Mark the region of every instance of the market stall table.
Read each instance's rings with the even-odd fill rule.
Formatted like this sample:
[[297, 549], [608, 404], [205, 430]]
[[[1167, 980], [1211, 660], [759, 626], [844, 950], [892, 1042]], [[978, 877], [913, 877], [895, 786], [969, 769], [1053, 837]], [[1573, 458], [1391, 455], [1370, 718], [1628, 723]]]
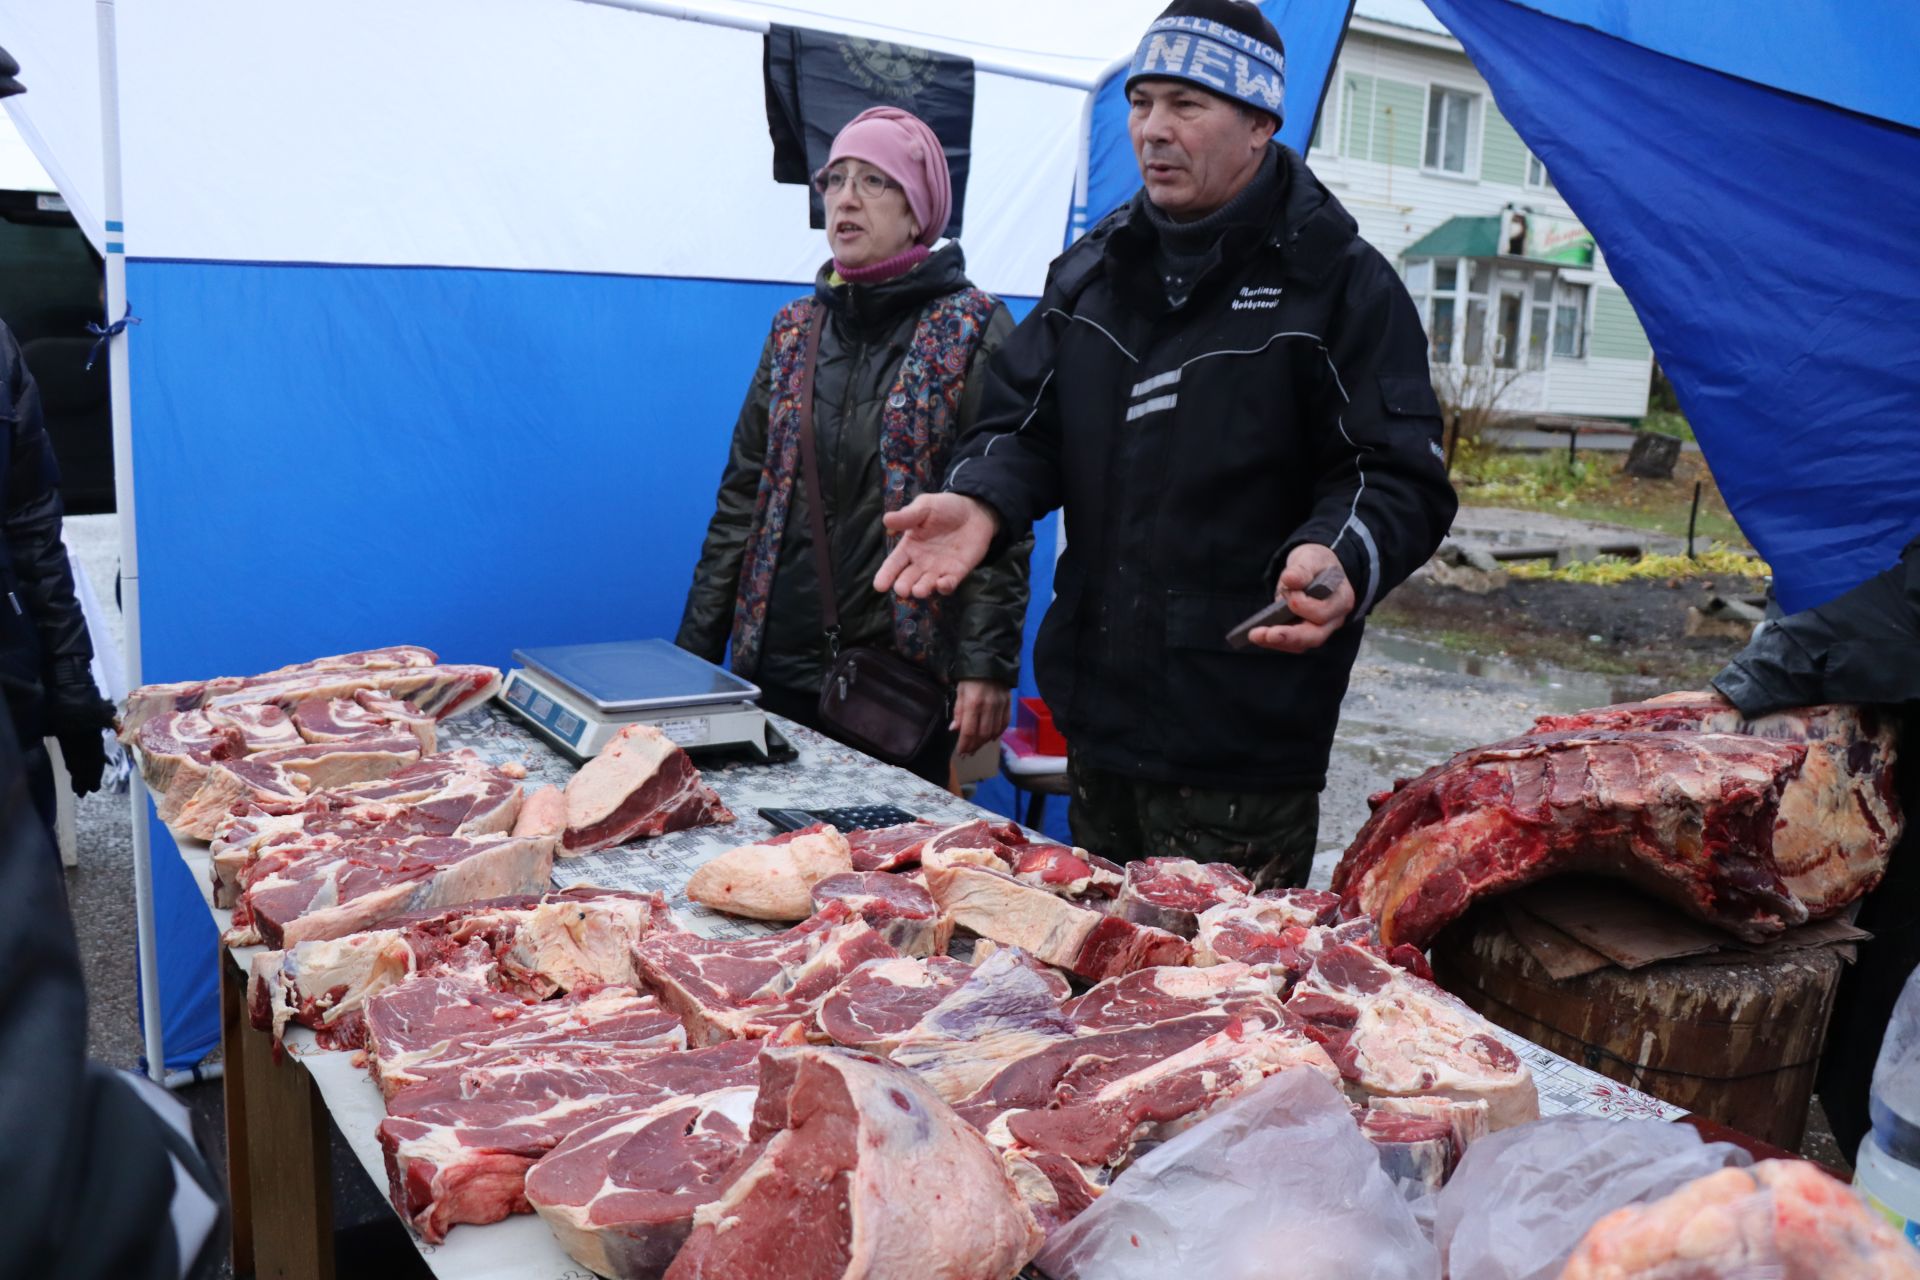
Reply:
[[[311, 1031], [292, 1027], [286, 1037], [287, 1062], [275, 1063], [271, 1037], [247, 1024], [245, 983], [248, 965], [258, 946], [231, 950], [231, 963], [221, 966], [230, 1188], [234, 1210], [234, 1269], [280, 1280], [327, 1280], [333, 1273], [327, 1116], [332, 1119], [376, 1186], [387, 1186], [387, 1173], [376, 1130], [385, 1113], [382, 1097], [353, 1053], [318, 1050]], [[860, 803], [891, 803], [927, 819], [958, 824], [985, 812], [918, 778], [777, 717], [775, 723], [799, 753], [788, 763], [704, 765], [702, 775], [738, 817], [734, 824], [694, 828], [555, 863], [553, 878], [559, 888], [585, 884], [664, 894], [688, 927], [707, 936], [747, 938], [770, 929], [689, 903], [682, 888], [695, 867], [729, 849], [774, 834], [759, 808], [821, 808]], [[488, 1227], [460, 1226], [441, 1245], [414, 1242], [433, 1273], [448, 1280], [591, 1280], [590, 1274], [566, 1255], [539, 1216], [520, 1214]], [[1604, 1077], [1514, 1035], [1501, 1036], [1533, 1071], [1543, 1115], [1581, 1113], [1616, 1118], [1679, 1119], [1685, 1112]], [[440, 725], [440, 750], [470, 748], [491, 763], [519, 762], [529, 770], [525, 786], [564, 785], [576, 770], [499, 706], [493, 704]], [[221, 929], [229, 924], [230, 912], [213, 907], [207, 846], [188, 841], [177, 845]]]

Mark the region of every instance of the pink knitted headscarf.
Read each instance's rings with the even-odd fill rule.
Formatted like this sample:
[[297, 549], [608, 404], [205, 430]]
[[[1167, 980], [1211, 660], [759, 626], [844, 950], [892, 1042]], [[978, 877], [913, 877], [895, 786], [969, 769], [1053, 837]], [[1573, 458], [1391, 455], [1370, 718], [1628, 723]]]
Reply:
[[828, 166], [844, 158], [858, 159], [878, 169], [903, 188], [910, 208], [921, 229], [918, 244], [929, 247], [944, 233], [952, 210], [951, 180], [943, 148], [931, 128], [913, 114], [897, 108], [881, 106], [864, 110], [844, 127], [833, 141]]

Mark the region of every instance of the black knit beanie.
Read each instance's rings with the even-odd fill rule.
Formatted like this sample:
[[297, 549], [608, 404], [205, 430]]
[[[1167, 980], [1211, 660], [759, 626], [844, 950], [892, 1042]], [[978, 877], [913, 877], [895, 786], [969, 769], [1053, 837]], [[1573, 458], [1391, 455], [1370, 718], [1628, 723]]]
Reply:
[[1125, 83], [1128, 90], [1140, 79], [1175, 79], [1193, 83], [1213, 93], [1282, 119], [1285, 74], [1284, 49], [1280, 35], [1257, 5], [1241, 0], [1174, 0], [1147, 30], [1136, 51]]

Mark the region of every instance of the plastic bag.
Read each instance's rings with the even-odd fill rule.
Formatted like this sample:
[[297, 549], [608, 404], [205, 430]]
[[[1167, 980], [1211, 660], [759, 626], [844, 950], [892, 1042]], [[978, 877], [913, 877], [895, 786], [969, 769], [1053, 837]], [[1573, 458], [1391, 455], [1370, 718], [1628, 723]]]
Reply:
[[1052, 1280], [1165, 1280], [1169, 1277], [1204, 1276], [1208, 1280], [1355, 1280], [1439, 1280], [1438, 1258], [1354, 1122], [1349, 1102], [1319, 1073], [1302, 1068], [1281, 1073], [1149, 1153], [1121, 1175], [1099, 1200], [1051, 1238], [1036, 1263]]
[[1691, 1127], [1658, 1121], [1612, 1121], [1598, 1118], [1563, 1116], [1510, 1129], [1474, 1143], [1437, 1199], [1435, 1230], [1449, 1276], [1466, 1280], [1556, 1280], [1575, 1247], [1599, 1218], [1624, 1205], [1661, 1198], [1695, 1179], [1727, 1167], [1751, 1164], [1748, 1154], [1726, 1143], [1705, 1143]]
[[1907, 980], [1893, 1011], [1876, 1060], [1869, 1092], [1870, 1111], [1874, 1133], [1881, 1146], [1896, 1159], [1909, 1164], [1920, 1164], [1920, 970]]

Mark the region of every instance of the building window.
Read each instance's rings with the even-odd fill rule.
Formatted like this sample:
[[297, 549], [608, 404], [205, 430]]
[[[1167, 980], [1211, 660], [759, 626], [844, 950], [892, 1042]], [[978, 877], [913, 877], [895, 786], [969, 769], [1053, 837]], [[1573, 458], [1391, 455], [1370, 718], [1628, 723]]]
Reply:
[[1553, 336], [1553, 354], [1557, 357], [1583, 359], [1587, 352], [1587, 320], [1590, 289], [1585, 285], [1561, 282], [1556, 285], [1555, 294]]
[[1545, 368], [1550, 336], [1554, 279], [1550, 273], [1541, 272], [1534, 276], [1532, 286], [1532, 303], [1529, 314], [1530, 325], [1528, 334], [1526, 367], [1530, 371], [1540, 371]]
[[1339, 134], [1335, 116], [1338, 103], [1343, 95], [1330, 93], [1323, 97], [1308, 148], [1309, 153], [1338, 154], [1340, 150], [1337, 144]]
[[1430, 91], [1426, 128], [1425, 167], [1431, 170], [1465, 176], [1470, 173], [1477, 95], [1435, 85]]
[[1435, 364], [1480, 363], [1486, 359], [1489, 273], [1487, 263], [1453, 259], [1421, 260], [1408, 263], [1405, 274], [1407, 286], [1426, 326], [1430, 347], [1430, 361]]
[[1555, 189], [1551, 178], [1548, 174], [1542, 161], [1536, 156], [1529, 154], [1527, 162], [1526, 179], [1526, 186], [1530, 188], [1551, 191]]

